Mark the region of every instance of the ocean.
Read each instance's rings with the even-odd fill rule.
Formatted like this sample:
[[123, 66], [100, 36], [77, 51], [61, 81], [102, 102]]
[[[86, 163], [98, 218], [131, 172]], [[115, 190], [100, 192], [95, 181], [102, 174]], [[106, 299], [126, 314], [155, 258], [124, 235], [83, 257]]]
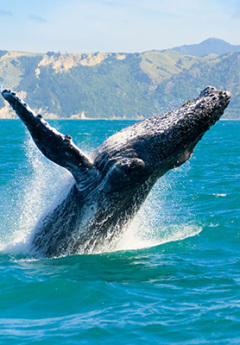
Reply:
[[[240, 344], [240, 338], [240, 125], [240, 121], [219, 121], [199, 142], [190, 160], [179, 168], [171, 171], [158, 181], [141, 210], [120, 239], [114, 251], [103, 251], [88, 255], [77, 255], [52, 259], [39, 259], [30, 255], [28, 239], [40, 215], [51, 204], [63, 187], [72, 182], [70, 174], [42, 156], [19, 120], [0, 120], [0, 309], [0, 344], [26, 345], [31, 344], [115, 344], [140, 345], [145, 344]], [[77, 145], [85, 152], [90, 152], [109, 136], [132, 123], [131, 121], [99, 121], [51, 120], [51, 124], [64, 134], [70, 134]]]

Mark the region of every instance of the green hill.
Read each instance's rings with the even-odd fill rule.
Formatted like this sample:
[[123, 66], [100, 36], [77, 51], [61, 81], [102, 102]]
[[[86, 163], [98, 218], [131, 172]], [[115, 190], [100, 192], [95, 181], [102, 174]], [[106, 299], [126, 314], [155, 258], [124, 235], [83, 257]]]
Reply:
[[[220, 89], [229, 89], [232, 93], [232, 101], [224, 118], [240, 118], [240, 52], [232, 52], [225, 55], [210, 55], [203, 57], [183, 54], [172, 50], [168, 50], [163, 52], [149, 51], [142, 53], [129, 54], [119, 53], [65, 54], [50, 52], [46, 54], [34, 54], [19, 52], [12, 52], [0, 51], [0, 82], [2, 88], [11, 88], [18, 92], [37, 112], [42, 114], [46, 117], [73, 118], [126, 118], [133, 119], [149, 117], [174, 108], [197, 96], [202, 89], [208, 85], [213, 85]], [[0, 97], [0, 118], [7, 118], [16, 116]]]

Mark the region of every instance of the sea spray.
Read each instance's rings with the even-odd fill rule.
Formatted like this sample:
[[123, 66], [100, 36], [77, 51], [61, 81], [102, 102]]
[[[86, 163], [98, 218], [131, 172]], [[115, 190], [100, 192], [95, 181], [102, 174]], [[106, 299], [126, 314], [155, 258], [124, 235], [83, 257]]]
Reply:
[[[136, 250], [160, 245], [169, 242], [182, 240], [186, 238], [194, 236], [198, 234], [202, 231], [202, 227], [197, 222], [194, 215], [190, 211], [189, 205], [184, 205], [183, 199], [186, 196], [184, 192], [184, 183], [180, 182], [184, 177], [186, 178], [191, 168], [190, 161], [183, 166], [177, 168], [174, 172], [170, 172], [162, 178], [156, 183], [142, 207], [135, 217], [125, 227], [118, 237], [114, 239], [111, 243], [104, 244], [102, 248], [103, 252], [109, 251], [109, 252], [125, 250]], [[178, 189], [176, 189], [176, 182], [178, 185]]]
[[[174, 171], [169, 173], [156, 184], [145, 203], [136, 216], [123, 230], [120, 235], [110, 242], [106, 241], [101, 247], [89, 253], [96, 253], [109, 252], [123, 250], [132, 250], [159, 245], [167, 242], [180, 240], [199, 233], [201, 229], [200, 225], [195, 225], [194, 216], [189, 213], [187, 206], [181, 205], [184, 195], [184, 185], [180, 193], [176, 194], [174, 184], [179, 182], [181, 176], [186, 176], [190, 168], [190, 163], [188, 163]], [[57, 206], [61, 202], [74, 181], [71, 175], [64, 169], [48, 161], [39, 151], [28, 135], [23, 145], [27, 159], [23, 171], [18, 171], [18, 179], [11, 188], [17, 188], [17, 200], [12, 200], [13, 204], [13, 214], [10, 216], [14, 218], [13, 233], [9, 237], [6, 245], [2, 246], [1, 250], [5, 252], [22, 253], [27, 256], [31, 251], [29, 240], [39, 219], [51, 209]]]
[[62, 195], [64, 191], [73, 181], [72, 177], [67, 171], [48, 161], [37, 149], [29, 135], [27, 133], [27, 138], [24, 143], [25, 152], [27, 159], [25, 163], [25, 169], [18, 172], [17, 182], [14, 182], [12, 188], [17, 188], [16, 198], [12, 200], [13, 204], [12, 206], [11, 215], [9, 214], [14, 220], [13, 228], [14, 230], [9, 239], [7, 244], [1, 249], [5, 252], [10, 252], [27, 254], [30, 250], [29, 239], [39, 218], [47, 207], [56, 199], [60, 198], [59, 192]]

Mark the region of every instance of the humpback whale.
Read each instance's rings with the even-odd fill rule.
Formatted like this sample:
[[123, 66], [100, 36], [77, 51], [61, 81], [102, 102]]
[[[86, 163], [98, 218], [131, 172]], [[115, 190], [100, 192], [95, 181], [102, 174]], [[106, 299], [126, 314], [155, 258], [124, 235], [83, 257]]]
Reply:
[[37, 114], [13, 92], [5, 89], [2, 93], [3, 97], [7, 100], [27, 127], [36, 145], [47, 158], [70, 171], [75, 180], [68, 193], [62, 200], [38, 221], [31, 237], [31, 247], [33, 252], [45, 257], [53, 257], [81, 253], [88, 253], [98, 249], [100, 245], [112, 240], [121, 230], [136, 214], [151, 190], [156, 181], [168, 171], [181, 165], [189, 159], [195, 146], [207, 130], [219, 120], [230, 100], [230, 91], [219, 91], [211, 86], [207, 86], [196, 99], [183, 105], [177, 109], [136, 123], [111, 136], [92, 152], [89, 157], [80, 150], [73, 142], [71, 136], [62, 134], [50, 126], [41, 116]]

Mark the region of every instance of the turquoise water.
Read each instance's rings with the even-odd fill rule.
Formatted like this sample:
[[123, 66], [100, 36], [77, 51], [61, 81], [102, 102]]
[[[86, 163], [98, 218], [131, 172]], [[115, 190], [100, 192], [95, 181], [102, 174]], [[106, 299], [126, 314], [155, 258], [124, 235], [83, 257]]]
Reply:
[[[0, 236], [0, 344], [185, 344], [240, 344], [240, 205], [239, 152], [240, 121], [221, 121], [212, 128], [198, 145], [190, 161], [181, 167], [170, 172], [158, 182], [140, 213], [126, 231], [115, 252], [104, 252], [92, 255], [82, 255], [53, 259], [44, 259], [31, 258], [28, 253], [28, 237], [39, 216], [64, 185], [70, 183], [71, 177], [62, 169], [49, 162], [37, 151], [20, 121], [0, 120]], [[89, 152], [110, 135], [128, 125], [130, 121], [56, 121], [52, 123], [63, 133], [72, 135], [75, 142], [84, 150]]]

